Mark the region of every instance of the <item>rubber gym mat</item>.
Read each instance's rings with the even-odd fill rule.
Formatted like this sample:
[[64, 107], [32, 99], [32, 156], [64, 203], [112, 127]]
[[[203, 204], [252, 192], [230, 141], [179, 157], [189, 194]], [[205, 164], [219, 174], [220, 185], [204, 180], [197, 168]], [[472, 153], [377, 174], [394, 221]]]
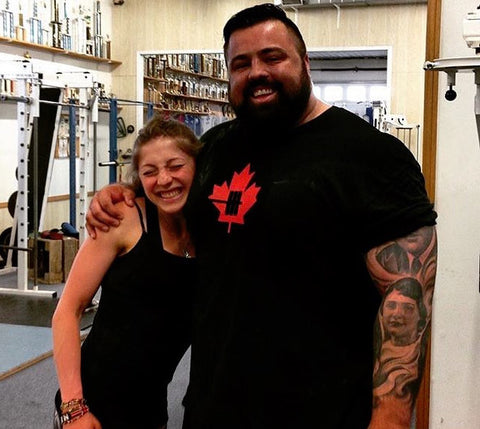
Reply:
[[[0, 295], [0, 323], [6, 324], [30, 326], [43, 327], [51, 327], [51, 319], [59, 299], [57, 298], [34, 297], [11, 295]], [[84, 313], [81, 322], [81, 330], [91, 325], [97, 308], [93, 308]]]

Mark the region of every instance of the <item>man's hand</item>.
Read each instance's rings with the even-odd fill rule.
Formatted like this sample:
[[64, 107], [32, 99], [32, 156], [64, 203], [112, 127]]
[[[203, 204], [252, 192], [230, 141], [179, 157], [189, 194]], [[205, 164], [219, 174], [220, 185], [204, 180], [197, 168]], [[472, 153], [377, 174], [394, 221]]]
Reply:
[[134, 191], [123, 185], [119, 184], [112, 184], [104, 187], [94, 195], [90, 204], [86, 217], [86, 228], [91, 238], [95, 239], [97, 228], [107, 233], [110, 226], [117, 227], [120, 223], [122, 217], [120, 212], [114, 204], [123, 201], [129, 206], [133, 206], [135, 195]]

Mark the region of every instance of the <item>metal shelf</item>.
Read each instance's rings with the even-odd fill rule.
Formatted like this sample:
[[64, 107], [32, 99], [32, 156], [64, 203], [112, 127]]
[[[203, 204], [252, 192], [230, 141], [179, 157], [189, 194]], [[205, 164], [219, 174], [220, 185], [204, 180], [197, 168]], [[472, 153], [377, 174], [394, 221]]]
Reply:
[[433, 61], [426, 61], [424, 64], [424, 69], [428, 71], [444, 71], [447, 75], [447, 84], [448, 88], [445, 94], [445, 98], [450, 102], [456, 99], [457, 95], [454, 89], [456, 82], [456, 76], [457, 72], [473, 72], [476, 89], [474, 100], [474, 110], [477, 126], [477, 134], [480, 140], [480, 56], [471, 56], [469, 57], [460, 57], [436, 59]]
[[472, 57], [468, 57], [446, 58], [436, 59], [433, 61], [426, 61], [424, 65], [424, 70], [451, 71], [473, 71], [480, 67], [480, 56], [474, 56]]

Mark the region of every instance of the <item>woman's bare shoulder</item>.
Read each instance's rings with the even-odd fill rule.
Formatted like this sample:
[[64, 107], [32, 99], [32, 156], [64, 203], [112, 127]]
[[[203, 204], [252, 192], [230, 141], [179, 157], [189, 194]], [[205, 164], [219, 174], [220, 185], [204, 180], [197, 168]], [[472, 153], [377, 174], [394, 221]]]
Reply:
[[132, 223], [140, 223], [140, 219], [139, 208], [141, 213], [144, 217], [145, 207], [144, 198], [135, 198], [135, 203], [136, 203], [133, 207], [128, 205], [123, 201], [118, 203], [123, 219], [120, 223], [120, 225], [123, 223], [128, 223], [130, 227]]
[[[121, 221], [117, 227], [110, 228], [108, 232], [100, 231], [96, 234], [100, 237], [104, 236], [107, 241], [114, 242], [118, 246], [122, 248], [128, 247], [133, 242], [137, 241], [142, 230], [141, 225], [140, 217], [137, 206], [129, 206], [123, 201], [116, 203], [122, 217]], [[138, 206], [141, 208], [141, 203], [136, 201]]]

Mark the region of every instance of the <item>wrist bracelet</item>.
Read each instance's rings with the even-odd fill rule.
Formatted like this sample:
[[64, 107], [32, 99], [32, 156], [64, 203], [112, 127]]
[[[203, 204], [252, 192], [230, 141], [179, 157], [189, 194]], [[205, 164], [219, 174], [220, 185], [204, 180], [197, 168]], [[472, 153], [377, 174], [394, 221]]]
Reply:
[[84, 398], [79, 399], [74, 399], [67, 402], [62, 402], [60, 406], [61, 413], [60, 420], [62, 425], [70, 423], [80, 418], [89, 412], [89, 408]]
[[73, 399], [69, 401], [65, 402], [61, 402], [60, 409], [62, 413], [69, 410], [70, 409], [77, 406], [86, 406], [87, 404], [85, 399], [84, 398], [81, 398], [77, 399]]

